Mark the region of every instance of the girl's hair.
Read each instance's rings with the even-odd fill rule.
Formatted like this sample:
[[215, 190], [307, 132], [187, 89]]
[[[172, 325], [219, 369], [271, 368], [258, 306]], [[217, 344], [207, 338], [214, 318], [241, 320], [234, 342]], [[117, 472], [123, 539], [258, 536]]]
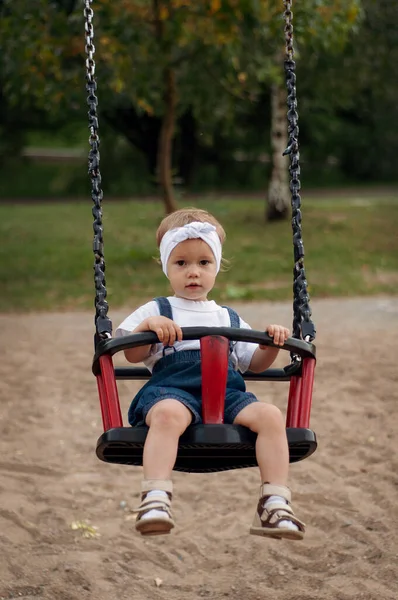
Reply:
[[226, 234], [223, 228], [216, 218], [206, 211], [201, 209], [197, 209], [192, 207], [187, 207], [176, 211], [170, 214], [163, 219], [158, 228], [156, 234], [156, 241], [159, 248], [162, 239], [166, 232], [177, 227], [181, 227], [194, 221], [207, 222], [215, 226], [222, 245], [226, 239]]

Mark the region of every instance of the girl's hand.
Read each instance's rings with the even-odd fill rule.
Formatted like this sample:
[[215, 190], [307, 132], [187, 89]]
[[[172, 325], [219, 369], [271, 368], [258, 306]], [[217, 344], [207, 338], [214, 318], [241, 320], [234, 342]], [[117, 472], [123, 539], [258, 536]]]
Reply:
[[141, 324], [140, 328], [145, 322], [146, 329], [152, 331], [157, 334], [160, 342], [165, 346], [169, 345], [171, 346], [177, 341], [182, 341], [183, 337], [182, 331], [180, 327], [172, 320], [162, 316], [157, 317], [151, 317], [145, 320], [143, 324]]
[[[290, 330], [280, 325], [272, 324], [267, 326], [266, 331], [271, 338], [272, 336], [274, 344], [279, 346], [283, 346], [285, 342], [288, 338], [290, 334]], [[259, 345], [260, 349], [265, 349], [269, 347], [264, 345]]]

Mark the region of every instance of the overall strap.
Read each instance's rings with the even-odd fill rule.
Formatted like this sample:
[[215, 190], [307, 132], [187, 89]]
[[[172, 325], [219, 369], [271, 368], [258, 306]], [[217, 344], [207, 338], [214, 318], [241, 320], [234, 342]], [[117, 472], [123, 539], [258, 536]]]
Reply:
[[[162, 316], [173, 320], [172, 308], [169, 300], [165, 297], [158, 297], [154, 299], [159, 307], [160, 316]], [[176, 351], [176, 347], [167, 345], [163, 347], [163, 357], [167, 356], [166, 351], [172, 349], [174, 354]]]
[[[227, 306], [223, 306], [223, 308], [227, 309], [230, 319], [230, 326], [233, 328], [240, 328], [240, 319], [238, 314], [231, 308]], [[234, 343], [231, 339], [229, 343], [229, 348], [231, 354], [233, 351], [233, 347]]]
[[236, 312], [236, 311], [231, 308], [227, 306], [223, 306], [223, 308], [227, 309], [230, 319], [230, 326], [233, 328], [240, 328], [240, 320], [239, 316]]
[[170, 319], [173, 320], [173, 315], [171, 305], [169, 301], [166, 297], [158, 297], [153, 299], [157, 302], [157, 304], [159, 309], [160, 315]]

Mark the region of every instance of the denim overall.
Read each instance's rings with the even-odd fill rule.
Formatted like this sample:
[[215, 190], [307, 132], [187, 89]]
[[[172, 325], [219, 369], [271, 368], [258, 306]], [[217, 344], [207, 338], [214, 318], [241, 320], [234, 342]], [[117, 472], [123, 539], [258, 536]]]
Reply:
[[[130, 406], [128, 413], [128, 419], [131, 426], [143, 426], [148, 412], [158, 401], [165, 399], [176, 399], [186, 406], [192, 413], [192, 424], [202, 423], [201, 393], [201, 371], [200, 350], [187, 350], [177, 351], [172, 347], [174, 351], [166, 354], [165, 350], [171, 347], [166, 347], [163, 352], [163, 358], [156, 362], [150, 379], [141, 389], [135, 397]], [[232, 424], [235, 418], [244, 407], [258, 400], [252, 393], [246, 391], [245, 381], [240, 373], [233, 368], [231, 359], [229, 363], [226, 389], [224, 422]], [[167, 297], [154, 298], [159, 308], [160, 315], [168, 318], [173, 319], [172, 309]], [[239, 316], [232, 308], [225, 307], [229, 313], [231, 327], [240, 328]], [[232, 350], [232, 343], [230, 343], [230, 353]]]

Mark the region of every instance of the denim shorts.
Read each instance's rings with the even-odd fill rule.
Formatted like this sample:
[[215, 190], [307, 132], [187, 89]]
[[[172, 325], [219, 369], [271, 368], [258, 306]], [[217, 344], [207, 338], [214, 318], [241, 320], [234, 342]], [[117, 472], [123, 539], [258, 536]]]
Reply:
[[[201, 379], [200, 350], [188, 350], [173, 353], [166, 355], [155, 364], [151, 378], [138, 393], [131, 404], [128, 413], [128, 419], [131, 426], [140, 426], [145, 424], [146, 417], [150, 409], [158, 402], [165, 399], [175, 399], [185, 405], [192, 412], [192, 424], [202, 424]], [[224, 422], [231, 424], [242, 409], [258, 399], [253, 394], [246, 391], [245, 381], [240, 373], [233, 369], [232, 363], [229, 364], [225, 400]]]

